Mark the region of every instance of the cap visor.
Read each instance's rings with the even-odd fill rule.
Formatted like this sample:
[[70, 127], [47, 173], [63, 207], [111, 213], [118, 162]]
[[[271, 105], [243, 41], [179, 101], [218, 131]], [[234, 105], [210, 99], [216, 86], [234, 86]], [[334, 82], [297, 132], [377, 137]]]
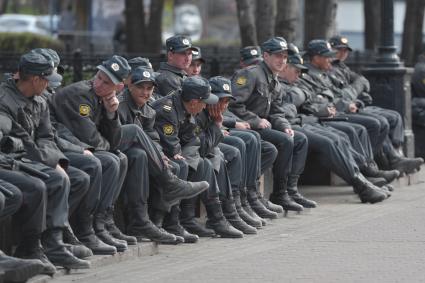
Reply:
[[333, 57], [338, 53], [335, 51], [328, 51], [326, 52], [321, 54], [317, 54], [324, 57]]
[[154, 84], [156, 87], [157, 85], [157, 84], [155, 80], [153, 79], [143, 79], [132, 83], [133, 85], [137, 85], [145, 82], [150, 82]]
[[57, 84], [59, 83], [59, 86], [62, 81], [63, 77], [55, 71], [53, 73], [48, 76], [45, 76], [45, 78], [50, 82], [48, 83]]
[[119, 84], [120, 82], [110, 71], [103, 66], [102, 65], [98, 65], [100, 66], [97, 66], [97, 70], [98, 69], [104, 72], [111, 80], [115, 85]]
[[211, 93], [210, 93], [209, 97], [205, 99], [201, 100], [205, 103], [208, 104], [216, 104], [218, 102], [219, 98], [215, 95]]
[[187, 50], [197, 51], [197, 49], [192, 47], [186, 47], [182, 48], [173, 50], [174, 53], [181, 53]]
[[308, 68], [303, 65], [299, 64], [293, 64], [295, 67], [299, 69], [303, 72], [309, 71], [308, 70]]
[[235, 100], [237, 99], [230, 94], [228, 93], [214, 93], [214, 95], [216, 95], [219, 99], [222, 98], [228, 97], [233, 100]]
[[260, 57], [256, 57], [258, 58], [253, 58], [245, 60], [242, 60], [242, 61], [245, 65], [249, 65], [256, 64], [262, 61], [263, 59]]

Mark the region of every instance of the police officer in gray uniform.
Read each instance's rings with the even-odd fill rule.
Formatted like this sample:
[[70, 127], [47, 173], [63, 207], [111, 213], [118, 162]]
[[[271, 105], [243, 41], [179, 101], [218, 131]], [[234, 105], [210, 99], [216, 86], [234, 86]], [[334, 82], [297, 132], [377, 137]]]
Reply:
[[411, 173], [423, 163], [423, 159], [419, 158], [406, 158], [399, 154], [404, 140], [404, 130], [403, 121], [400, 114], [396, 111], [375, 106], [367, 106], [364, 104], [372, 104], [372, 98], [369, 93], [370, 89], [369, 81], [363, 76], [352, 71], [344, 62], [352, 50], [348, 43], [348, 39], [340, 36], [334, 36], [329, 41], [333, 49], [337, 51], [336, 58], [332, 63], [332, 68], [330, 73], [330, 77], [335, 86], [341, 88], [346, 96], [356, 102], [358, 109], [358, 114], [369, 116], [379, 120], [381, 124], [389, 129], [389, 133], [384, 140], [383, 149], [377, 154], [376, 158], [382, 162], [385, 168], [390, 168], [397, 169], [401, 172]]
[[[329, 166], [331, 170], [354, 187], [354, 191], [358, 194], [362, 201], [372, 203], [381, 201], [385, 199], [387, 192], [384, 192], [367, 181], [360, 171], [352, 154], [353, 150], [348, 139], [343, 138], [344, 133], [338, 131], [328, 126], [324, 126], [318, 123], [318, 119], [313, 116], [303, 115], [299, 115], [295, 103], [299, 105], [302, 103], [302, 94], [293, 83], [298, 79], [299, 75], [308, 70], [303, 64], [303, 60], [296, 48], [295, 51], [290, 52], [287, 63], [283, 70], [279, 74], [279, 79], [281, 83], [281, 94], [286, 117], [291, 123], [294, 129], [304, 133], [309, 138], [309, 153], [315, 153], [319, 155], [324, 165]], [[287, 190], [293, 190], [289, 186]]]
[[[159, 143], [160, 140], [159, 135], [154, 127], [156, 113], [148, 102], [152, 96], [153, 91], [156, 83], [152, 68], [142, 67], [137, 67], [132, 69], [130, 79], [126, 88], [119, 96], [120, 104], [118, 109], [120, 120], [123, 125], [128, 124], [135, 124], [147, 134], [161, 153], [164, 160], [174, 171], [180, 179], [187, 180], [188, 166], [183, 160], [177, 160], [173, 161], [165, 156]], [[161, 226], [167, 231], [175, 235], [183, 237], [185, 243], [196, 243], [199, 236], [188, 233], [180, 224], [179, 219], [179, 206], [174, 204], [169, 215], [165, 216], [165, 219], [160, 219], [162, 208], [157, 205], [157, 201], [151, 201], [150, 206], [151, 213], [157, 226]], [[156, 193], [153, 189], [152, 193]]]
[[[120, 91], [130, 71], [127, 61], [123, 57], [114, 56], [97, 67], [99, 71], [92, 81], [84, 81], [73, 84], [60, 90], [55, 97], [54, 101], [57, 112], [58, 120], [67, 126], [80, 140], [93, 146], [97, 149], [110, 150], [122, 150], [128, 158], [128, 172], [124, 172], [125, 180], [123, 192], [124, 200], [127, 204], [129, 216], [128, 233], [140, 238], [145, 237], [155, 241], [164, 242], [162, 237], [164, 233], [158, 233], [158, 229], [150, 220], [147, 213], [147, 191], [149, 190], [147, 173], [141, 174], [142, 170], [147, 170], [152, 177], [161, 185], [154, 187], [161, 192], [165, 208], [181, 199], [193, 197], [208, 188], [208, 184], [204, 182], [193, 183], [180, 180], [166, 167], [157, 148], [138, 125], [127, 125], [121, 126], [117, 112], [119, 103], [115, 91]], [[116, 201], [119, 195], [119, 189], [113, 199]], [[170, 242], [176, 243], [174, 235]]]
[[[207, 212], [207, 227], [213, 229], [215, 233], [223, 237], [239, 238], [244, 236], [241, 232], [230, 225], [224, 217], [221, 205], [219, 199], [219, 189], [214, 171], [214, 168], [210, 160], [201, 157], [199, 150], [201, 144], [199, 137], [200, 129], [196, 122], [195, 117], [204, 108], [206, 104], [213, 104], [217, 102], [218, 98], [210, 93], [211, 88], [207, 80], [198, 76], [194, 76], [183, 81], [182, 89], [173, 94], [155, 101], [152, 105], [157, 114], [155, 126], [160, 136], [161, 144], [166, 155], [170, 158], [186, 160], [189, 166], [189, 180], [206, 180], [210, 185], [209, 190], [205, 193], [201, 194], [201, 199], [205, 205]], [[195, 220], [195, 206], [188, 203], [181, 221], [182, 225], [190, 232], [197, 234], [208, 234]]]
[[276, 101], [277, 97], [276, 92], [279, 83], [276, 76], [278, 71], [283, 68], [287, 55], [287, 44], [284, 38], [276, 37], [268, 40], [262, 44], [263, 54], [264, 61], [256, 65], [237, 71], [232, 78], [232, 92], [237, 101], [230, 103], [229, 109], [242, 119], [250, 123], [250, 127], [258, 132], [264, 140], [268, 141], [274, 144], [278, 150], [278, 155], [273, 167], [273, 192], [270, 197], [270, 201], [274, 203], [282, 206], [284, 210], [303, 211], [303, 204], [311, 206], [315, 203], [305, 198], [298, 199], [299, 203], [295, 202], [289, 195], [287, 190], [289, 174], [298, 175], [303, 171], [307, 153], [308, 143], [307, 139], [304, 134], [292, 130], [290, 124], [284, 117], [280, 103]]
[[[36, 52], [30, 52], [21, 56], [19, 66], [19, 80], [10, 79], [0, 87], [0, 115], [9, 123], [10, 127], [3, 131], [4, 136], [8, 135], [15, 144], [10, 152], [24, 157], [24, 160], [39, 170], [51, 176], [44, 181], [48, 191], [47, 214], [47, 229], [43, 234], [42, 240], [46, 255], [53, 264], [59, 265], [69, 268], [89, 268], [89, 262], [78, 259], [68, 251], [63, 243], [62, 229], [66, 227], [68, 220], [68, 209], [75, 209], [88, 188], [89, 177], [85, 174], [80, 176], [70, 194], [70, 181], [64, 169], [71, 175], [76, 176], [77, 169], [68, 166], [68, 160], [57, 147], [54, 141], [50, 123], [48, 107], [44, 99], [39, 97], [47, 86], [49, 81], [56, 82], [62, 78], [54, 70], [54, 63]], [[21, 258], [27, 255], [22, 253]], [[68, 195], [70, 202], [68, 206]]]
[[190, 66], [192, 58], [192, 50], [197, 50], [192, 47], [192, 43], [190, 38], [182, 35], [176, 35], [166, 39], [167, 58], [167, 62], [161, 62], [158, 71], [159, 75], [156, 78], [158, 86], [155, 92], [156, 98], [165, 96], [181, 88], [181, 83], [187, 76], [185, 70]]
[[259, 63], [264, 60], [263, 59], [261, 49], [259, 46], [246, 46], [240, 49], [240, 66], [241, 68], [245, 68], [249, 66], [258, 64]]

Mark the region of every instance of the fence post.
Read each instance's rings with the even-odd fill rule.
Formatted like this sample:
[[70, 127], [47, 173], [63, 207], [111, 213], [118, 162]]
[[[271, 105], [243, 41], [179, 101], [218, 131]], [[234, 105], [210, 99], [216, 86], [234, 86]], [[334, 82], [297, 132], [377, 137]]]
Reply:
[[74, 52], [73, 57], [73, 82], [77, 82], [83, 80], [83, 70], [82, 53], [80, 49], [76, 49]]

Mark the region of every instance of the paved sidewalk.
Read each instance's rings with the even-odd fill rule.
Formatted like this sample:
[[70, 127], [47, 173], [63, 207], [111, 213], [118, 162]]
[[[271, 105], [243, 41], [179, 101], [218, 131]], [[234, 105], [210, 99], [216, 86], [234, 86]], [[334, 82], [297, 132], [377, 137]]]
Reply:
[[160, 246], [158, 255], [140, 258], [60, 277], [49, 282], [103, 282], [203, 282], [350, 282], [425, 282], [425, 172], [424, 168], [415, 177], [417, 185], [397, 187], [392, 197], [382, 203], [373, 205], [360, 203], [349, 187], [304, 187], [303, 193], [319, 202], [319, 207], [299, 215], [290, 213], [288, 218], [281, 218], [272, 221], [255, 236], [247, 236], [243, 239], [203, 239], [197, 244], [187, 244], [176, 246]]

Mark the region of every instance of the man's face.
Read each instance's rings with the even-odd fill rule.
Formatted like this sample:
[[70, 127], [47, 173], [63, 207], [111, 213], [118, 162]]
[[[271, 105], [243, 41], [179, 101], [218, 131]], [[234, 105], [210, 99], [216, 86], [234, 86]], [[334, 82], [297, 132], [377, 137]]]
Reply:
[[343, 48], [334, 49], [337, 51], [336, 58], [343, 62], [346, 60], [349, 55], [350, 50], [349, 52], [348, 48], [343, 47]]
[[220, 98], [218, 104], [219, 109], [222, 114], [226, 109], [228, 106], [230, 99], [229, 97], [222, 97], [224, 98]]
[[311, 61], [311, 62], [313, 65], [320, 69], [324, 71], [330, 70], [332, 65], [331, 64], [331, 63], [333, 59], [332, 57], [327, 57], [318, 55], [314, 55]]
[[194, 60], [196, 61], [192, 61], [190, 65], [186, 70], [186, 74], [187, 73], [189, 77], [190, 76], [200, 75], [202, 67], [202, 61], [200, 60]]
[[301, 70], [290, 64], [287, 64], [279, 75], [283, 78], [287, 80], [290, 84], [292, 84], [299, 78], [301, 74]]
[[288, 55], [286, 50], [282, 52], [275, 53], [271, 54], [266, 52], [264, 52], [264, 61], [273, 73], [277, 74], [279, 72], [283, 69], [286, 64]]
[[42, 94], [46, 89], [48, 85], [48, 80], [45, 78], [41, 76], [33, 76], [31, 80], [32, 80], [32, 83], [34, 92], [34, 96], [38, 96]]
[[206, 104], [200, 100], [198, 99], [191, 99], [187, 104], [186, 110], [191, 114], [194, 115], [200, 113], [206, 106]]
[[104, 72], [100, 71], [99, 70], [94, 79], [94, 89], [97, 96], [102, 97], [107, 96], [111, 94], [115, 91], [119, 91], [123, 88], [123, 84], [119, 84], [115, 85], [112, 81]]
[[136, 104], [140, 107], [144, 105], [150, 98], [152, 95], [154, 88], [154, 84], [151, 82], [145, 82], [135, 85], [131, 84], [129, 85], [129, 89], [132, 97]]
[[181, 52], [177, 53], [170, 51], [168, 53], [168, 62], [169, 64], [182, 70], [184, 70], [188, 69], [191, 63], [192, 59], [192, 51], [193, 50], [189, 49], [188, 50]]

